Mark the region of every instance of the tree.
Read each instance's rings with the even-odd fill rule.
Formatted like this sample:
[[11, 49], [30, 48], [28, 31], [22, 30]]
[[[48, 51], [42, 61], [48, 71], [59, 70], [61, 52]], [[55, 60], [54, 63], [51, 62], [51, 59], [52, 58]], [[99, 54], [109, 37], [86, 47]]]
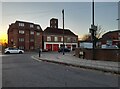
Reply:
[[83, 34], [82, 41], [87, 41], [91, 40], [91, 35], [89, 34], [85, 34], [84, 36]]
[[98, 38], [98, 39], [102, 37], [102, 36], [105, 32], [105, 31], [101, 25], [97, 25], [96, 38]]
[[[105, 32], [103, 29], [103, 28], [101, 25], [97, 25], [96, 38], [96, 40], [100, 39]], [[90, 41], [91, 39], [91, 34], [85, 34], [82, 38], [83, 41]]]

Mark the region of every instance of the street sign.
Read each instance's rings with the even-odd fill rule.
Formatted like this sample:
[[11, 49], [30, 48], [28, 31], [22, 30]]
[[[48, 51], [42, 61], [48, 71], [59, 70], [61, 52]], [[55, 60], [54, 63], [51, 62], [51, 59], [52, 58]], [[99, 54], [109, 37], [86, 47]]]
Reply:
[[97, 31], [97, 26], [93, 25], [91, 25], [91, 29], [94, 29], [92, 30]]

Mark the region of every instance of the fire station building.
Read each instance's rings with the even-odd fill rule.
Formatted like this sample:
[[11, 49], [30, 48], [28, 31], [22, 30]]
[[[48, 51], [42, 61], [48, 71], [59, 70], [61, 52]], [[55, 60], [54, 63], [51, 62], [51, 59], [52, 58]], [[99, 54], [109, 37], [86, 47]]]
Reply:
[[[63, 46], [63, 29], [59, 28], [58, 27], [58, 19], [52, 18], [50, 21], [50, 27], [48, 27], [45, 29], [43, 35], [44, 43], [43, 47], [44, 45], [44, 49], [48, 49], [50, 51], [58, 51], [59, 48]], [[64, 29], [64, 40], [65, 47], [70, 49], [73, 50], [77, 47], [78, 47], [78, 36], [73, 33], [73, 32], [68, 29]]]

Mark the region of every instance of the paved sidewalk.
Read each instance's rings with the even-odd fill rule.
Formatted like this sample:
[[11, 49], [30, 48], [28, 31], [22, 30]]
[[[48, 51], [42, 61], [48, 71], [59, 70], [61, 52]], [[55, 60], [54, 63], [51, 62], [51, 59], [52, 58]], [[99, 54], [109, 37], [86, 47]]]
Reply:
[[61, 54], [63, 53], [53, 52], [44, 52], [42, 53], [40, 59], [38, 55], [37, 56], [33, 56], [36, 58], [40, 60], [50, 62], [62, 64], [74, 66], [86, 68], [95, 69], [104, 71], [111, 72], [115, 73], [120, 74], [120, 68], [119, 66], [120, 62], [103, 61], [91, 60], [76, 58], [78, 57], [73, 56], [73, 53], [65, 53], [65, 55]]

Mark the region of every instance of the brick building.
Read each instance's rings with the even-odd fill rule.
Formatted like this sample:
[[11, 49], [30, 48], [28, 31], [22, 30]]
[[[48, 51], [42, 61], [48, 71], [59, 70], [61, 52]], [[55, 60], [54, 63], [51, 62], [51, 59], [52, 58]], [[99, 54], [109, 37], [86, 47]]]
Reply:
[[100, 43], [98, 44], [103, 44], [112, 45], [116, 45], [120, 46], [120, 30], [115, 30], [117, 31], [112, 31], [105, 33], [99, 41]]
[[[47, 27], [44, 31], [44, 49], [47, 49], [51, 51], [58, 51], [59, 48], [63, 46], [63, 29], [58, 28], [58, 19], [52, 18], [50, 21], [50, 27]], [[64, 32], [64, 41], [65, 47], [70, 49], [73, 50], [77, 47], [78, 47], [78, 36], [73, 33], [73, 32], [68, 29], [65, 29]]]
[[11, 24], [10, 26], [9, 24], [8, 33], [8, 46], [11, 47], [15, 47], [26, 50], [34, 50], [40, 48], [38, 47], [42, 48], [42, 34], [43, 32], [40, 25], [32, 23], [20, 21], [16, 21], [16, 22]]

